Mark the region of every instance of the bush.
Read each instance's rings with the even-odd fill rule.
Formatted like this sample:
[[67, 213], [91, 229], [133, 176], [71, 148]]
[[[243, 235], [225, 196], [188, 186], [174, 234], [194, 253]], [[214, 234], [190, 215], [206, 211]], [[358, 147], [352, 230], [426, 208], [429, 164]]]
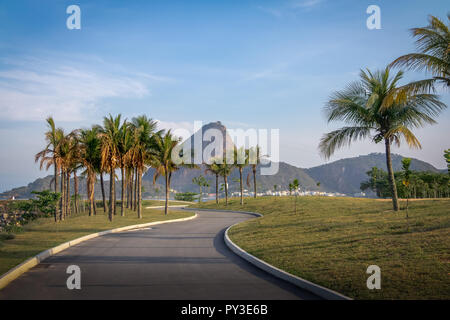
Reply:
[[176, 199], [174, 200], [185, 201], [193, 201], [198, 194], [196, 193], [190, 192], [187, 192], [183, 193], [176, 193], [174, 197]]

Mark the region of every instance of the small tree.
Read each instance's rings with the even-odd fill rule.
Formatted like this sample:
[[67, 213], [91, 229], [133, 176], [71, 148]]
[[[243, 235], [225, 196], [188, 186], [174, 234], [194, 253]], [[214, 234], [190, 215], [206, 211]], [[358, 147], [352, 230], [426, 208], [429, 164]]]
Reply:
[[202, 188], [205, 187], [209, 187], [210, 185], [208, 181], [206, 180], [204, 176], [200, 175], [199, 177], [196, 177], [192, 179], [192, 182], [197, 185], [199, 186], [199, 192], [200, 190], [199, 196], [199, 200], [198, 198], [199, 204], [202, 200], [202, 192], [203, 194]]
[[45, 190], [43, 191], [32, 191], [32, 193], [36, 195], [37, 199], [32, 199], [32, 207], [36, 208], [40, 212], [47, 216], [53, 213], [54, 215], [55, 222], [57, 222], [57, 218], [56, 211], [57, 205], [60, 198], [60, 193], [49, 191], [51, 190]]
[[297, 191], [299, 187], [299, 183], [298, 179], [294, 179], [292, 183], [292, 187], [295, 192], [295, 213], [297, 213]]
[[402, 160], [403, 178], [402, 182], [405, 187], [406, 191], [406, 201], [407, 199], [406, 206], [406, 218], [408, 218], [408, 204], [410, 193], [410, 187], [409, 189], [410, 184], [410, 180], [411, 172], [409, 168], [410, 168], [411, 160], [410, 158], [403, 158]]
[[447, 164], [448, 172], [449, 176], [450, 174], [450, 149], [446, 149], [448, 150], [444, 150], [444, 156]]

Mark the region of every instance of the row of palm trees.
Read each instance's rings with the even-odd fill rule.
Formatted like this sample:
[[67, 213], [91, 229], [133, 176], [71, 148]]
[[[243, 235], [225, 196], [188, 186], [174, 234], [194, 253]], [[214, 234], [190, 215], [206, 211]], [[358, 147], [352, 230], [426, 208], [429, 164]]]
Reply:
[[121, 188], [120, 211], [121, 216], [125, 216], [125, 206], [137, 212], [138, 217], [142, 219], [142, 177], [147, 168], [151, 167], [155, 168], [154, 183], [160, 174], [165, 177], [166, 195], [165, 214], [168, 214], [168, 197], [172, 173], [179, 168], [172, 159], [172, 151], [180, 140], [173, 136], [171, 131], [157, 130], [157, 123], [144, 115], [133, 118], [131, 122], [121, 120], [121, 115], [114, 117], [110, 115], [104, 118], [102, 126], [94, 124], [91, 128], [74, 130], [66, 134], [62, 128], [57, 128], [52, 117], [47, 118], [48, 130], [45, 135], [46, 147], [35, 156], [36, 162], [41, 162], [39, 167], [49, 169], [52, 165], [54, 169], [53, 190], [61, 194], [59, 205], [54, 214], [55, 220], [63, 220], [71, 213], [70, 180], [74, 175], [74, 186], [75, 212], [78, 213], [78, 171], [82, 170], [81, 175], [86, 178], [87, 195], [89, 202], [89, 215], [96, 215], [96, 207], [94, 195], [97, 176], [100, 176], [104, 212], [107, 208], [103, 176], [108, 173], [110, 178], [108, 217], [111, 222], [116, 212], [116, 172], [120, 170], [121, 178]]
[[[412, 28], [412, 35], [417, 38], [416, 44], [420, 52], [405, 55], [398, 58], [383, 70], [373, 73], [369, 70], [360, 72], [360, 80], [349, 85], [344, 90], [333, 93], [325, 108], [326, 115], [328, 122], [339, 121], [349, 125], [323, 135], [319, 147], [321, 152], [327, 159], [339, 148], [361, 139], [369, 138], [376, 143], [385, 143], [386, 161], [394, 211], [399, 211], [398, 198], [391, 158], [391, 144], [396, 143], [399, 147], [402, 137], [410, 147], [421, 148], [421, 144], [411, 130], [429, 124], [436, 123], [435, 119], [444, 108], [448, 107], [434, 94], [437, 85], [442, 85], [447, 91], [450, 87], [450, 37], [449, 26], [434, 16], [430, 16], [429, 25], [423, 28]], [[404, 66], [414, 70], [425, 69], [433, 74], [433, 78], [412, 82], [400, 87], [399, 82], [403, 76], [403, 72], [399, 71], [391, 77], [391, 68], [395, 66]]]
[[[227, 160], [227, 156], [225, 153], [223, 159], [211, 159], [209, 163], [205, 164], [206, 168], [205, 173], [210, 173], [215, 175], [216, 187], [215, 191], [216, 195], [216, 202], [218, 205], [219, 201], [218, 195], [219, 193], [219, 176], [223, 178], [225, 195], [225, 205], [228, 205], [228, 177], [236, 167], [239, 171], [240, 195], [240, 204], [243, 205], [243, 171], [246, 166], [251, 166], [253, 180], [254, 198], [257, 198], [257, 189], [256, 178], [257, 166], [261, 163], [261, 159], [265, 156], [261, 154], [260, 146], [256, 146], [248, 149], [234, 147], [233, 151], [232, 160]], [[247, 177], [247, 185], [250, 185], [250, 174]]]

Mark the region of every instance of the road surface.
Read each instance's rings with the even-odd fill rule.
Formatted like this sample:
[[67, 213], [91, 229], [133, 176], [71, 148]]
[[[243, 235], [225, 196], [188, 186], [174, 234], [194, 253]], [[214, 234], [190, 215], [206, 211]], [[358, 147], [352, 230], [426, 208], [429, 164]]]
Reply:
[[[27, 272], [0, 291], [0, 299], [95, 299], [224, 299], [229, 300], [252, 299], [317, 299], [319, 298], [269, 274], [255, 267], [236, 255], [227, 248], [223, 240], [224, 232], [228, 226], [254, 217], [248, 214], [225, 212], [202, 212], [195, 220], [158, 225], [148, 229], [110, 234], [86, 241], [48, 258]], [[66, 280], [70, 276], [66, 271], [68, 265], [78, 265], [81, 270], [81, 290], [67, 290]]]

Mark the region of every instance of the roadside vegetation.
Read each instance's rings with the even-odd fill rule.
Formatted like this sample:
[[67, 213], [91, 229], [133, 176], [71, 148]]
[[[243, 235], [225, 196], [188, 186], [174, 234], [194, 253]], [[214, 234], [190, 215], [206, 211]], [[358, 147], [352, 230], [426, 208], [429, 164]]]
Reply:
[[[245, 210], [263, 213], [263, 218], [253, 219], [237, 225], [230, 230], [230, 237], [238, 245], [251, 254], [275, 266], [295, 275], [337, 291], [356, 299], [450, 299], [450, 244], [449, 240], [450, 228], [450, 200], [417, 200], [410, 202], [408, 223], [403, 214], [394, 211], [388, 201], [372, 199], [316, 197], [297, 197], [297, 214], [292, 203], [296, 200], [292, 197], [263, 197], [255, 199], [245, 198]], [[365, 282], [369, 276], [366, 272], [368, 265], [378, 265], [381, 269], [381, 290], [368, 290]], [[218, 205], [213, 201], [191, 205], [195, 207], [234, 210], [242, 210], [240, 199], [234, 198], [229, 200], [226, 207], [223, 202]], [[405, 209], [406, 201], [400, 200], [400, 210]]]

